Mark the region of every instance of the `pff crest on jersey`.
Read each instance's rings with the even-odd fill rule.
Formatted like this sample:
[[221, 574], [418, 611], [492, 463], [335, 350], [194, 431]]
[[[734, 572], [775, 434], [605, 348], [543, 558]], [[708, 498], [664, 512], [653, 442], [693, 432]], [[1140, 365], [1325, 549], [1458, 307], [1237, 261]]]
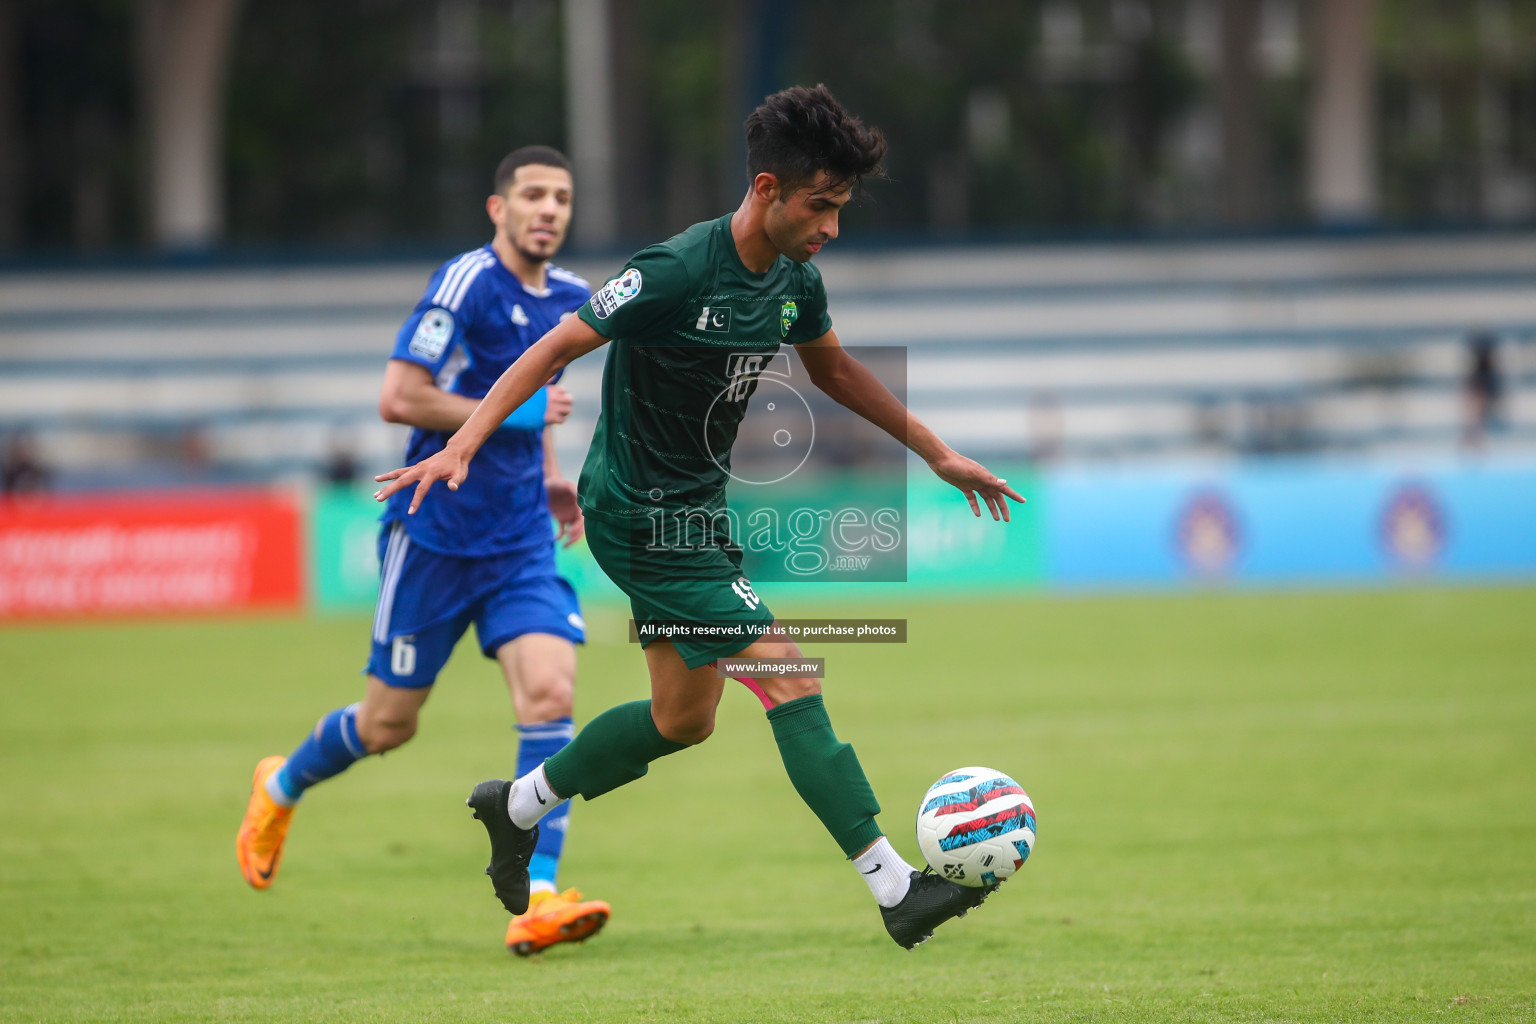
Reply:
[[798, 307], [794, 301], [790, 300], [783, 304], [780, 311], [781, 329], [781, 337], [786, 337], [789, 331], [798, 318]]

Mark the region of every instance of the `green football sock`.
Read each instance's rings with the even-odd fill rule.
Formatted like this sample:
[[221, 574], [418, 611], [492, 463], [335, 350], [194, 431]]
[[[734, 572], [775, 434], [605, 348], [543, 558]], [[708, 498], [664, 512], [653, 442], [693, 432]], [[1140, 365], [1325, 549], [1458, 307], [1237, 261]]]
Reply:
[[874, 819], [880, 809], [852, 746], [837, 740], [820, 695], [810, 695], [781, 704], [767, 712], [783, 762], [797, 792], [823, 824], [846, 855], [850, 858], [883, 835]]
[[568, 798], [579, 794], [589, 800], [645, 776], [649, 762], [686, 748], [686, 744], [672, 742], [661, 735], [651, 715], [651, 700], [623, 703], [602, 713], [587, 724], [569, 744], [544, 762], [545, 776], [557, 795]]

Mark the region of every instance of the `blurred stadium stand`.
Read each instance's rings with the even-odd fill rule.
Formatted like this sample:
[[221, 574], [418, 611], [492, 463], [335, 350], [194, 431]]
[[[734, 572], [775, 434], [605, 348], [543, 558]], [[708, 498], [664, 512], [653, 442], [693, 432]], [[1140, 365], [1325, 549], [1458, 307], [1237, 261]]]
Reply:
[[[913, 408], [958, 448], [980, 456], [1062, 463], [1244, 457], [1307, 452], [1383, 456], [1448, 454], [1467, 443], [1469, 336], [1481, 330], [1496, 335], [1504, 391], [1497, 426], [1479, 445], [1486, 453], [1536, 454], [1536, 234], [1108, 245], [849, 251], [820, 260], [832, 296], [834, 321], [845, 344], [907, 345], [909, 397]], [[62, 489], [303, 478], [393, 467], [403, 448], [404, 430], [380, 422], [375, 406], [385, 354], [431, 268], [426, 264], [23, 274], [0, 276], [0, 434], [27, 430]], [[563, 464], [574, 474], [593, 426], [601, 353], [574, 365], [565, 381], [577, 395], [576, 415], [560, 436]], [[575, 261], [569, 267], [600, 282], [618, 263]]]

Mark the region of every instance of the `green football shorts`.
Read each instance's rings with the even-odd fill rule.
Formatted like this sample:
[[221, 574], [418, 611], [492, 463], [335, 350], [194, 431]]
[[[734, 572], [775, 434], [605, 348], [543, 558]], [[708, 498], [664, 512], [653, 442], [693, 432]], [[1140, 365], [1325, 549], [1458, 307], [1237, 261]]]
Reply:
[[656, 544], [652, 520], [646, 517], [624, 518], [588, 511], [585, 515], [587, 545], [601, 569], [629, 597], [636, 629], [643, 647], [659, 639], [670, 639], [691, 670], [738, 653], [759, 638], [773, 624], [774, 616], [741, 571], [742, 554], [729, 537], [690, 522], [664, 544]]

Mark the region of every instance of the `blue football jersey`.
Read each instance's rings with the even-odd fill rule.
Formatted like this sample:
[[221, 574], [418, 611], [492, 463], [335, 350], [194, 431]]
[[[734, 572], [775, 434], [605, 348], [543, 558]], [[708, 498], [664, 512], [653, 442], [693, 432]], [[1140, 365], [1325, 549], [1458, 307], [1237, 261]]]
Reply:
[[[391, 357], [425, 366], [442, 389], [474, 399], [482, 398], [518, 356], [590, 297], [588, 282], [560, 268], [548, 266], [544, 291], [528, 289], [504, 266], [488, 244], [445, 263], [433, 275], [424, 294], [399, 332]], [[406, 515], [413, 489], [402, 490], [390, 498], [382, 520], [403, 520], [413, 543], [446, 555], [485, 556], [527, 551], [552, 559], [552, 529], [544, 486], [542, 430], [496, 430], [476, 454], [465, 482], [454, 492], [439, 484], [414, 515]], [[409, 466], [442, 450], [451, 432], [414, 429], [405, 454]]]

